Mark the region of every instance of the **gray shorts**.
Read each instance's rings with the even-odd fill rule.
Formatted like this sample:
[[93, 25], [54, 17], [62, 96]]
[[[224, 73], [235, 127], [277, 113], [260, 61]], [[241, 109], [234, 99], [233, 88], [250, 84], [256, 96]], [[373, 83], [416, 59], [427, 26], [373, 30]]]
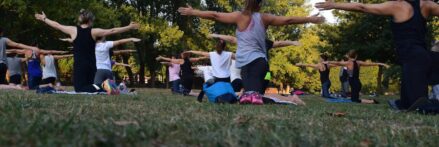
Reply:
[[94, 80], [94, 84], [99, 85], [101, 85], [105, 80], [109, 79], [114, 80], [114, 76], [112, 71], [103, 69], [97, 69]]

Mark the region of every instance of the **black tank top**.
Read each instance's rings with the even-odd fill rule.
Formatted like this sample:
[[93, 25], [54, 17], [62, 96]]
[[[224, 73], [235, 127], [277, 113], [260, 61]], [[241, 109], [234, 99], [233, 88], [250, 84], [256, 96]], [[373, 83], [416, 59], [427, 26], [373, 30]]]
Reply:
[[184, 64], [181, 65], [181, 74], [182, 78], [189, 78], [193, 77], [194, 73], [193, 69], [192, 68], [192, 63], [191, 63], [189, 58], [184, 58]]
[[350, 74], [350, 78], [357, 79], [359, 79], [360, 72], [358, 71], [360, 71], [359, 66], [357, 63], [356, 59], [355, 61], [353, 61], [354, 66], [353, 64], [353, 70], [351, 76]]
[[396, 23], [392, 21], [391, 22], [391, 26], [393, 34], [393, 38], [397, 49], [404, 46], [404, 44], [411, 44], [420, 45], [426, 48], [426, 42], [427, 26], [427, 22], [422, 13], [420, 5], [420, 0], [415, 0], [411, 1], [405, 1], [407, 2], [412, 6], [413, 10], [413, 15], [408, 21], [401, 23]]
[[327, 64], [324, 64], [325, 68], [325, 70], [324, 71], [320, 71], [319, 69], [321, 83], [323, 83], [329, 80], [330, 69], [329, 69]]
[[74, 65], [88, 66], [96, 68], [96, 60], [95, 51], [96, 41], [93, 39], [91, 31], [92, 31], [92, 28], [82, 28], [79, 26], [77, 26], [77, 36], [73, 42], [74, 58]]

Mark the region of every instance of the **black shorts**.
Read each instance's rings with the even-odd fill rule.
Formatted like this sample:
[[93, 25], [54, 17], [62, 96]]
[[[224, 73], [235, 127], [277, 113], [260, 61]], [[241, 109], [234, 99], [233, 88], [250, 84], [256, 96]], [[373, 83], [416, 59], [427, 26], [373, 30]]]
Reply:
[[42, 84], [43, 85], [50, 84], [55, 85], [56, 84], [55, 81], [56, 83], [56, 78], [54, 77], [51, 77], [43, 79]]
[[12, 84], [18, 85], [22, 84], [22, 76], [18, 74], [16, 75], [10, 76], [9, 79], [9, 83]]

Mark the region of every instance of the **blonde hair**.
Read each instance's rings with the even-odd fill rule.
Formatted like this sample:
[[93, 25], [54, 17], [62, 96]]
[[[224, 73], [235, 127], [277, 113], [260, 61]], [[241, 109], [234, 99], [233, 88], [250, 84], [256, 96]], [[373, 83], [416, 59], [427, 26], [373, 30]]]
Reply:
[[79, 24], [87, 24], [94, 21], [95, 20], [95, 16], [91, 11], [83, 9], [81, 9], [80, 12], [80, 14], [78, 18]]

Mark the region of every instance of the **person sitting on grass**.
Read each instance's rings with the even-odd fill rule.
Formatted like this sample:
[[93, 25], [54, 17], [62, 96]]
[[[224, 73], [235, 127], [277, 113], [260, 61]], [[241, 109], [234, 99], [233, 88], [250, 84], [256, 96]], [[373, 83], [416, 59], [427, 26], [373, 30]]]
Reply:
[[67, 55], [59, 55], [45, 54], [41, 54], [40, 56], [40, 60], [43, 66], [42, 75], [42, 82], [40, 86], [39, 85], [40, 88], [47, 87], [53, 88], [57, 90], [60, 90], [61, 88], [56, 86], [57, 74], [56, 64], [56, 60], [72, 57], [73, 57], [73, 54]]
[[331, 86], [330, 75], [330, 68], [332, 67], [336, 67], [337, 65], [330, 64], [326, 63], [328, 60], [328, 56], [324, 54], [321, 54], [320, 57], [320, 63], [314, 64], [306, 64], [300, 63], [296, 64], [296, 66], [307, 67], [311, 67], [319, 71], [320, 75], [321, 87], [322, 94], [321, 96], [325, 98], [332, 98], [330, 94], [329, 90]]
[[95, 18], [94, 14], [90, 11], [82, 9], [78, 17], [79, 25], [77, 26], [71, 26], [63, 25], [55, 21], [49, 19], [43, 11], [41, 14], [35, 14], [36, 19], [43, 22], [53, 28], [61, 31], [66, 34], [71, 36], [69, 38], [73, 39], [74, 64], [73, 67], [74, 88], [76, 92], [90, 92], [88, 93], [100, 92], [104, 90], [109, 94], [117, 94], [117, 88], [115, 83], [106, 83], [101, 86], [93, 84], [94, 80], [95, 74], [97, 70], [96, 65], [96, 57], [95, 52], [96, 42], [96, 38], [101, 37], [109, 36], [122, 33], [127, 32], [131, 30], [135, 30], [139, 28], [140, 24], [132, 22], [127, 26], [123, 27], [108, 29], [93, 28]]
[[[181, 94], [180, 83], [181, 85], [180, 72], [180, 64], [177, 64], [169, 62], [162, 62], [160, 63], [168, 66], [169, 75], [169, 79], [171, 86], [171, 92], [174, 94]], [[172, 59], [178, 59], [179, 57], [179, 55], [176, 55], [172, 56]]]
[[195, 62], [199, 62], [199, 61], [207, 59], [206, 57], [193, 58], [189, 57], [192, 55], [190, 53], [184, 52], [182, 53], [181, 54], [181, 59], [176, 59], [168, 58], [161, 56], [157, 57], [156, 60], [158, 61], [162, 61], [174, 64], [179, 64], [181, 69], [181, 73], [180, 71], [182, 85], [183, 87], [182, 92], [184, 96], [188, 96], [190, 93], [192, 89], [193, 80], [194, 76], [194, 72], [192, 68], [192, 63]]
[[30, 46], [15, 42], [6, 37], [2, 36], [4, 35], [4, 31], [3, 28], [0, 27], [0, 84], [5, 85], [7, 85], [8, 84], [6, 80], [7, 65], [7, 55], [6, 53], [8, 45], [9, 47], [13, 47], [21, 49], [25, 49], [38, 50], [38, 48], [33, 46]]
[[350, 88], [351, 86], [351, 99], [353, 102], [367, 104], [376, 104], [379, 102], [375, 100], [361, 99], [359, 98], [362, 86], [359, 76], [360, 76], [360, 67], [363, 66], [383, 66], [387, 68], [390, 66], [388, 65], [383, 63], [379, 63], [365, 62], [357, 60], [358, 55], [356, 51], [354, 50], [350, 50], [347, 55], [348, 61], [330, 61], [326, 63], [342, 66], [346, 66], [348, 69]]
[[7, 64], [9, 76], [9, 85], [12, 86], [17, 87], [17, 89], [24, 89], [24, 87], [22, 87], [22, 78], [23, 74], [22, 69], [22, 63], [27, 61], [29, 59], [25, 58], [22, 58], [17, 55], [20, 55], [14, 52], [7, 51], [8, 56], [7, 59]]

